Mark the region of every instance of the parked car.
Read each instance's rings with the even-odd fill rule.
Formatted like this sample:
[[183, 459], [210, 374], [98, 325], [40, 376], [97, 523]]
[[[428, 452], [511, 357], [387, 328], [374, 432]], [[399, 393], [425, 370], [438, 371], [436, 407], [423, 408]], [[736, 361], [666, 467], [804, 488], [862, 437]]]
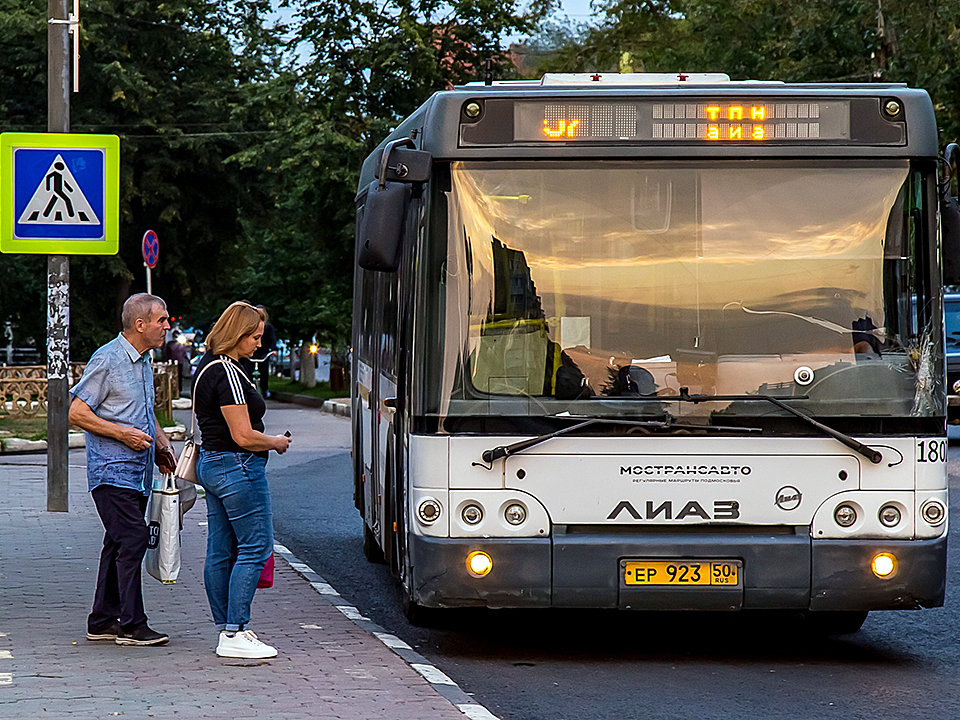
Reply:
[[[946, 342], [945, 348], [946, 352], [947, 395], [956, 396], [960, 395], [960, 389], [953, 386], [960, 381], [960, 293], [955, 294], [950, 293], [944, 295], [944, 314]], [[960, 420], [960, 405], [949, 407], [948, 414], [951, 420]]]

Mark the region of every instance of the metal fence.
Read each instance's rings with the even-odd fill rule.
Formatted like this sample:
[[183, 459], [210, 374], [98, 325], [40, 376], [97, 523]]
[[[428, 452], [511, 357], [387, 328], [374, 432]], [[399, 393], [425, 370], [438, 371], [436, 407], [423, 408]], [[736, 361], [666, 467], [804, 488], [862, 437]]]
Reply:
[[[47, 416], [47, 367], [42, 365], [32, 366], [0, 366], [0, 416], [15, 418], [31, 418]], [[155, 411], [172, 418], [172, 400], [179, 396], [178, 379], [178, 369], [176, 363], [153, 363], [155, 395]], [[85, 367], [85, 363], [70, 363], [69, 380], [71, 387], [79, 381]]]

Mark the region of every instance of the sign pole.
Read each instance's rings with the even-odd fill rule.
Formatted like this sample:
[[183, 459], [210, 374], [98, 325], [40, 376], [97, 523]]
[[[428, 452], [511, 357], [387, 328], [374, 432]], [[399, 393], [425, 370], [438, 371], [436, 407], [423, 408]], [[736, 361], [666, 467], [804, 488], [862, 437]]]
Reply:
[[[48, 297], [47, 378], [47, 512], [65, 512], [69, 510], [68, 444], [69, 378], [69, 257], [65, 255], [49, 255], [48, 259], [47, 286]], [[68, 0], [48, 0], [48, 133], [70, 133], [70, 109], [69, 94], [71, 89], [69, 36], [70, 32]]]
[[146, 271], [146, 281], [147, 293], [152, 295], [152, 274], [151, 267], [145, 263]]

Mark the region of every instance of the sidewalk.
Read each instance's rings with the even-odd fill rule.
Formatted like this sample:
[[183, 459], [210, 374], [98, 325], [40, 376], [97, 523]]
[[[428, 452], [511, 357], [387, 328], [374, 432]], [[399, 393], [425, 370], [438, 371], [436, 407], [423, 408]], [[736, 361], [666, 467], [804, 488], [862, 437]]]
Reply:
[[87, 491], [82, 451], [70, 453], [70, 513], [45, 512], [46, 473], [44, 456], [0, 461], [0, 481], [5, 501], [0, 508], [0, 717], [5, 719], [68, 718], [267, 718], [271, 720], [330, 719], [464, 720], [463, 714], [399, 656], [333, 604], [340, 601], [322, 581], [311, 584], [278, 554], [274, 588], [257, 591], [250, 626], [281, 653], [273, 660], [219, 659], [214, 652], [217, 634], [211, 620], [202, 582], [206, 527], [203, 499], [186, 515], [182, 537], [182, 570], [177, 584], [165, 586], [144, 573], [144, 598], [151, 625], [171, 636], [170, 644], [160, 647], [119, 647], [111, 642], [85, 640], [86, 618], [92, 598], [103, 531]]

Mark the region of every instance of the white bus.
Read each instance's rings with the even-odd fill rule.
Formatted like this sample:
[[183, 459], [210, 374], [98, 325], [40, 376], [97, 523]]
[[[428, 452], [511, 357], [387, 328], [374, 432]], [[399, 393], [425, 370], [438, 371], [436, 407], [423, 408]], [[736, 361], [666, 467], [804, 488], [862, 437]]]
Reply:
[[958, 281], [958, 214], [948, 188], [954, 165], [939, 158], [934, 111], [926, 92], [892, 84], [793, 84], [731, 81], [724, 75], [547, 75], [540, 81], [473, 84], [435, 94], [397, 128], [365, 162], [359, 186], [352, 381], [355, 494], [368, 559], [388, 562], [402, 585], [406, 615], [415, 623], [441, 607], [800, 610], [826, 632], [855, 632], [870, 610], [939, 607], [944, 599], [948, 500], [942, 284]]

